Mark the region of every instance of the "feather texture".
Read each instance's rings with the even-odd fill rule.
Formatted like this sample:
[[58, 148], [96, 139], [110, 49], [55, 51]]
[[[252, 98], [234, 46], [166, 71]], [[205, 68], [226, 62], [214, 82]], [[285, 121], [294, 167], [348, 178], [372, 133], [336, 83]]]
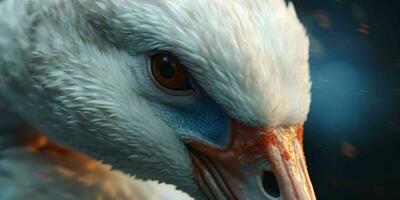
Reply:
[[[116, 169], [144, 180], [156, 180], [174, 185], [198, 199], [204, 199], [204, 195], [195, 183], [190, 156], [182, 138], [166, 119], [159, 118], [161, 110], [154, 109], [153, 103], [169, 106], [191, 102], [194, 97], [172, 97], [162, 93], [150, 80], [147, 68], [149, 51], [164, 50], [174, 53], [188, 69], [201, 88], [219, 105], [228, 116], [249, 125], [271, 127], [305, 122], [309, 110], [311, 85], [308, 68], [308, 40], [306, 32], [297, 17], [292, 4], [286, 5], [283, 0], [148, 0], [6, 0], [0, 3], [0, 104], [9, 112], [32, 124], [48, 137], [60, 144], [68, 146], [97, 160], [101, 160]], [[12, 169], [11, 165], [15, 164], [17, 169], [26, 170], [14, 156], [21, 154], [26, 159], [26, 165], [48, 167], [55, 177], [61, 174], [48, 162], [40, 163], [34, 153], [22, 150], [12, 150], [4, 153], [7, 159], [2, 161], [3, 169], [11, 173], [28, 175]], [[0, 134], [0, 140], [18, 144], [19, 135]], [[107, 175], [117, 181], [130, 182], [124, 177], [112, 173]], [[104, 171], [105, 167], [99, 167], [99, 171]], [[132, 194], [121, 191], [121, 195]]]
[[111, 167], [85, 157], [74, 152], [70, 152], [65, 155], [61, 156], [54, 152], [38, 152], [25, 147], [14, 147], [0, 151], [0, 199], [5, 200], [21, 200], [25, 199], [36, 200], [49, 200], [56, 199], [60, 200], [77, 199], [94, 199], [98, 200], [107, 199], [130, 200], [190, 200], [191, 198], [183, 193], [175, 190], [175, 187], [150, 181], [141, 181], [133, 177], [129, 177], [118, 171], [111, 171]]

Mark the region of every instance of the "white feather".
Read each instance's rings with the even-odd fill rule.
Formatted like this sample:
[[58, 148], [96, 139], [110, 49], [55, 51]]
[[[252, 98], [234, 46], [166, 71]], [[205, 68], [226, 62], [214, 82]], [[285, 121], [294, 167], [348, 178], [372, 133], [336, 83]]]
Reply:
[[192, 200], [189, 196], [176, 190], [174, 186], [163, 184], [153, 181], [143, 181], [127, 176], [120, 172], [116, 171], [111, 171], [111, 167], [92, 160], [84, 156], [71, 152], [61, 157], [56, 154], [38, 152], [28, 148], [22, 147], [16, 147], [3, 150], [0, 154], [0, 199], [5, 200], [21, 200], [25, 199], [36, 200], [44, 200], [93, 199], [100, 200], [104, 199], [135, 200], [139, 199], [148, 200]]
[[205, 198], [194, 181], [190, 159], [182, 142], [168, 124], [159, 119], [150, 105], [150, 101], [161, 101], [154, 86], [140, 82], [146, 76], [145, 71], [136, 75], [133, 69], [145, 69], [147, 52], [154, 49], [168, 50], [176, 54], [187, 67], [199, 84], [231, 117], [248, 124], [263, 126], [273, 126], [302, 123], [306, 120], [310, 102], [310, 84], [308, 66], [308, 38], [294, 11], [293, 4], [288, 6], [281, 0], [111, 0], [6, 0], [0, 4], [0, 77], [7, 77], [8, 82], [0, 85], [0, 103], [7, 105], [7, 109], [21, 116], [38, 127], [49, 137], [60, 143], [76, 149], [129, 174], [134, 174], [140, 178], [157, 180], [175, 185], [197, 199]]

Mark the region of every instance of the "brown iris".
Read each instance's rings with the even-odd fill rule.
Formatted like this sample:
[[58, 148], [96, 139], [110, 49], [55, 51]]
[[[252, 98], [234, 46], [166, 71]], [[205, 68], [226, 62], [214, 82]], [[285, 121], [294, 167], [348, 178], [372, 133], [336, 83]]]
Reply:
[[151, 71], [154, 78], [160, 86], [169, 90], [182, 91], [187, 91], [192, 89], [189, 79], [188, 74], [184, 66], [179, 63], [178, 59], [174, 56], [168, 53], [159, 53], [151, 56]]

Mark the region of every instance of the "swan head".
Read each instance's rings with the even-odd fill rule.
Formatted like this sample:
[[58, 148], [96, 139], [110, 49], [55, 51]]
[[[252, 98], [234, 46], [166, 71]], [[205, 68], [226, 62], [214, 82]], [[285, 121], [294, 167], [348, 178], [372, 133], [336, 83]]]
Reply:
[[[32, 92], [26, 105], [33, 112], [40, 112], [40, 117], [31, 118], [46, 134], [56, 141], [70, 146], [125, 172], [146, 180], [150, 179], [173, 184], [197, 199], [275, 199], [280, 196], [286, 199], [315, 199], [304, 160], [302, 145], [302, 127], [307, 117], [310, 103], [310, 82], [308, 64], [308, 38], [305, 30], [297, 18], [293, 5], [280, 0], [231, 0], [227, 1], [209, 0], [96, 0], [77, 0], [73, 1], [57, 1], [33, 15], [29, 51]], [[268, 186], [271, 173], [276, 177], [278, 190]]]

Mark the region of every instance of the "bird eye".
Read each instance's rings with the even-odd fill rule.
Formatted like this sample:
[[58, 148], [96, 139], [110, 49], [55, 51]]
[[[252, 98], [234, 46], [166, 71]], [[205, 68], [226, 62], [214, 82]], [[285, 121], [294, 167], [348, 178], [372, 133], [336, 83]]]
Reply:
[[154, 79], [157, 84], [163, 88], [172, 91], [191, 91], [192, 89], [189, 76], [184, 66], [180, 64], [177, 58], [169, 53], [159, 53], [154, 55], [150, 56], [151, 62], [151, 72]]

